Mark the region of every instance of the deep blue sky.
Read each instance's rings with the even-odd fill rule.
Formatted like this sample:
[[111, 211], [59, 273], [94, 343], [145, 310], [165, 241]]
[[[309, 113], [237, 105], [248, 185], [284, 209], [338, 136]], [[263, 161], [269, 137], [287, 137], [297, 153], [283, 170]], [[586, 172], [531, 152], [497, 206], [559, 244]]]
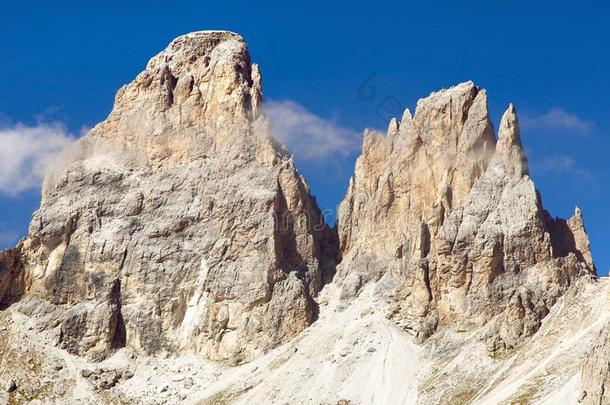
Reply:
[[[521, 133], [532, 164], [532, 175], [542, 193], [544, 204], [553, 215], [569, 217], [577, 204], [583, 209], [600, 274], [610, 269], [609, 161], [610, 139], [610, 30], [608, 26], [609, 5], [566, 2], [455, 2], [353, 2], [309, 1], [300, 6], [285, 2], [160, 1], [130, 2], [30, 1], [4, 5], [0, 22], [0, 84], [0, 122], [9, 123], [62, 122], [73, 134], [104, 119], [110, 110], [116, 90], [141, 71], [150, 57], [165, 47], [174, 36], [198, 29], [228, 29], [242, 34], [248, 41], [253, 60], [260, 64], [264, 79], [264, 92], [267, 99], [292, 100], [318, 116], [359, 132], [366, 127], [383, 128], [387, 125], [377, 112], [379, 104], [390, 96], [404, 107], [414, 107], [417, 99], [441, 88], [470, 79], [488, 90], [490, 108], [496, 128], [507, 103], [514, 102], [519, 113], [531, 118]], [[344, 158], [330, 159], [323, 163], [296, 159], [323, 208], [333, 208], [342, 197], [353, 168], [354, 153]], [[38, 192], [32, 191], [13, 197], [0, 194], [0, 232], [24, 233], [32, 211], [38, 206]], [[378, 92], [375, 99], [366, 103], [357, 96], [358, 85], [370, 78]]]

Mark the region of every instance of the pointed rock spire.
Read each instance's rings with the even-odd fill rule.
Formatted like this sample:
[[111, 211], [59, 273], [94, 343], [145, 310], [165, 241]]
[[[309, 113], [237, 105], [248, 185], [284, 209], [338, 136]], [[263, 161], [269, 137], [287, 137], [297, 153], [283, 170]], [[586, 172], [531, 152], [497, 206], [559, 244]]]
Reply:
[[522, 177], [529, 174], [528, 161], [521, 142], [519, 126], [515, 108], [511, 103], [502, 118], [499, 130], [499, 138], [497, 143], [494, 157], [494, 161], [502, 163], [508, 172], [515, 176]]
[[403, 113], [401, 121], [401, 123], [410, 122], [412, 119], [412, 115], [409, 109], [410, 108], [406, 108]]
[[399, 126], [399, 133], [400, 137], [405, 138], [412, 127], [413, 125], [413, 118], [411, 113], [409, 109], [407, 108], [406, 108], [403, 113]]
[[389, 145], [392, 145], [396, 136], [398, 135], [399, 131], [399, 124], [396, 118], [394, 117], [390, 120], [387, 132], [387, 138]]
[[572, 233], [573, 242], [578, 253], [588, 266], [591, 269], [595, 271], [595, 266], [591, 251], [589, 238], [585, 228], [582, 212], [580, 208], [576, 206], [574, 214], [567, 222], [568, 226]]
[[399, 130], [399, 124], [395, 116], [390, 120], [389, 124], [388, 129], [387, 131], [388, 135], [395, 135]]

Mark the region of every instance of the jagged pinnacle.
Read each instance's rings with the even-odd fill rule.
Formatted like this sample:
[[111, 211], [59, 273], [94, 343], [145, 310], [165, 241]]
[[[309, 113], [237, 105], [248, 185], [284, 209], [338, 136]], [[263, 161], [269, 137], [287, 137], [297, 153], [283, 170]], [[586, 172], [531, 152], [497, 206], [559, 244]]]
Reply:
[[529, 170], [527, 158], [521, 141], [519, 125], [515, 107], [511, 103], [502, 118], [499, 130], [499, 137], [495, 153], [494, 160], [502, 163], [511, 174], [521, 177], [529, 174]]

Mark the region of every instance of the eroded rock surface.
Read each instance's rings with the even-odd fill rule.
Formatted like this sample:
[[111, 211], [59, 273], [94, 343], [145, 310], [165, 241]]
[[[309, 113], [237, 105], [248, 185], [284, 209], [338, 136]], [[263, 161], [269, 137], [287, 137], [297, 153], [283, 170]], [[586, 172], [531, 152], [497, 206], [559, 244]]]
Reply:
[[496, 328], [487, 341], [491, 352], [511, 348], [535, 332], [553, 304], [579, 276], [595, 274], [588, 241], [579, 209], [570, 221], [552, 218], [543, 208], [540, 197], [528, 173], [527, 159], [521, 143], [516, 109], [511, 105], [503, 116], [497, 142], [488, 116], [486, 92], [469, 82], [431, 95], [419, 101], [413, 118], [407, 109], [400, 122], [392, 121], [386, 136], [366, 131], [362, 152], [345, 198], [340, 207], [338, 226], [342, 258], [338, 277], [344, 283], [345, 296], [353, 295], [364, 282], [387, 276], [395, 281], [395, 311], [392, 318], [405, 329], [422, 339], [431, 335], [439, 326], [454, 324], [466, 330], [480, 327], [493, 320]]
[[582, 368], [582, 386], [581, 403], [589, 405], [606, 404], [610, 403], [610, 323], [597, 336], [593, 347], [589, 352]]
[[16, 382], [11, 392], [0, 392], [13, 403], [40, 400], [61, 403], [432, 403], [607, 403], [609, 390], [608, 280], [597, 280], [581, 209], [568, 220], [550, 217], [531, 179], [514, 106], [509, 106], [500, 123], [497, 140], [488, 114], [486, 93], [469, 81], [419, 100], [414, 116], [407, 110], [400, 121], [393, 119], [386, 134], [365, 131], [363, 150], [339, 212], [337, 230], [329, 230], [289, 154], [272, 140], [262, 105], [261, 76], [257, 66], [252, 64], [244, 40], [234, 33], [196, 32], [178, 38], [151, 60], [135, 80], [118, 91], [111, 115], [64, 153], [45, 180], [41, 207], [34, 215], [27, 237], [14, 249], [0, 251], [0, 382]]
[[19, 248], [0, 251], [0, 306], [6, 306], [20, 298], [22, 290], [22, 276], [23, 278], [21, 259]]
[[[57, 344], [73, 353], [99, 360], [125, 345], [141, 353], [194, 351], [212, 359], [233, 362], [247, 361], [300, 332], [314, 321], [317, 309], [314, 298], [333, 269], [333, 253], [326, 247], [329, 233], [308, 190], [288, 154], [271, 140], [262, 111], [261, 77], [256, 66], [251, 64], [245, 40], [230, 32], [200, 32], [179, 37], [149, 62], [144, 72], [118, 92], [112, 114], [68, 151], [45, 181], [42, 206], [35, 214], [21, 250], [23, 299], [16, 305], [19, 310], [40, 320], [39, 328], [57, 330]], [[3, 262], [14, 260], [11, 251], [3, 254]], [[2, 272], [3, 286], [12, 273]]]

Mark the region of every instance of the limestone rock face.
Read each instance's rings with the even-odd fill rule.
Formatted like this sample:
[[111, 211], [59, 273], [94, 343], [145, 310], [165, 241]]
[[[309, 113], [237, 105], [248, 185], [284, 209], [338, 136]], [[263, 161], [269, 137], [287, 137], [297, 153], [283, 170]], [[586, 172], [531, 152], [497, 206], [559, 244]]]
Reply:
[[22, 281], [22, 266], [20, 258], [19, 248], [0, 251], [0, 306], [7, 305], [20, 298]]
[[[346, 196], [340, 207], [339, 218], [339, 229], [342, 253], [346, 255], [350, 251], [364, 251], [375, 252], [380, 255], [401, 254], [395, 250], [403, 243], [404, 232], [413, 232], [412, 224], [421, 224], [429, 214], [437, 216], [444, 209], [458, 204], [465, 198], [473, 183], [486, 169], [488, 161], [487, 155], [492, 152], [495, 142], [492, 126], [486, 111], [486, 93], [470, 83], [465, 83], [451, 90], [433, 94], [426, 100], [419, 101], [414, 119], [407, 109], [399, 125], [395, 122], [391, 124], [387, 137], [375, 132], [365, 131], [363, 153], [356, 163], [355, 175], [351, 182]], [[388, 237], [394, 239], [393, 243], [388, 243]], [[419, 232], [420, 226], [416, 226], [415, 233]]]
[[185, 35], [174, 40], [166, 49], [150, 60], [144, 71], [137, 76], [135, 80], [118, 91], [113, 110], [108, 118], [93, 131], [102, 139], [112, 140], [136, 148], [138, 157], [153, 168], [188, 163], [196, 159], [227, 151], [239, 156], [253, 147], [254, 138], [245, 134], [252, 131], [252, 124], [262, 111], [261, 76], [257, 66], [251, 63], [245, 41], [238, 35], [227, 32], [199, 32]]
[[610, 325], [606, 325], [599, 335], [594, 346], [592, 351], [588, 355], [582, 367], [582, 378], [583, 398], [581, 402], [588, 405], [610, 403]]
[[338, 278], [344, 285], [344, 296], [353, 296], [364, 282], [385, 277], [393, 279], [395, 288], [393, 321], [420, 338], [426, 338], [440, 326], [454, 324], [465, 330], [482, 326], [491, 321], [494, 329], [487, 340], [490, 352], [510, 348], [535, 332], [549, 309], [579, 275], [594, 273], [588, 241], [579, 210], [570, 221], [551, 218], [543, 208], [540, 197], [528, 174], [527, 160], [521, 144], [516, 112], [512, 104], [503, 116], [497, 142], [488, 115], [485, 91], [468, 82], [432, 95], [418, 102], [414, 118], [406, 111], [400, 123], [393, 122], [386, 136], [370, 132], [365, 133], [363, 148], [345, 198], [340, 207], [338, 223], [342, 261], [338, 269]]
[[[549, 216], [530, 177], [515, 108], [511, 104], [502, 118], [497, 139], [488, 113], [486, 92], [469, 81], [419, 100], [413, 117], [407, 109], [400, 120], [392, 119], [386, 134], [365, 131], [362, 153], [339, 211], [337, 230], [329, 230], [287, 151], [272, 140], [262, 104], [261, 76], [240, 35], [210, 30], [180, 36], [149, 62], [145, 70], [118, 92], [111, 115], [65, 152], [44, 180], [41, 208], [34, 214], [27, 237], [14, 249], [0, 251], [0, 380], [14, 382], [0, 397], [10, 404], [37, 399], [51, 403], [409, 403], [608, 403], [610, 390], [610, 280], [597, 278], [581, 210], [567, 220]], [[229, 367], [182, 354], [190, 352], [231, 364], [254, 362]]]
[[[45, 181], [42, 205], [33, 218], [28, 235], [17, 254], [3, 251], [1, 288], [15, 272], [20, 272], [22, 298], [14, 308], [39, 320], [39, 330], [56, 331], [58, 345], [75, 354], [101, 360], [118, 347], [127, 346], [140, 353], [195, 351], [209, 358], [234, 363], [249, 360], [302, 331], [316, 319], [317, 310], [314, 298], [334, 269], [331, 236], [309, 191], [286, 152], [272, 141], [262, 109], [261, 78], [256, 65], [252, 65], [244, 39], [230, 32], [198, 32], [179, 37], [149, 62], [144, 72], [118, 92], [112, 113], [66, 153]], [[15, 259], [22, 265], [16, 271]]]

